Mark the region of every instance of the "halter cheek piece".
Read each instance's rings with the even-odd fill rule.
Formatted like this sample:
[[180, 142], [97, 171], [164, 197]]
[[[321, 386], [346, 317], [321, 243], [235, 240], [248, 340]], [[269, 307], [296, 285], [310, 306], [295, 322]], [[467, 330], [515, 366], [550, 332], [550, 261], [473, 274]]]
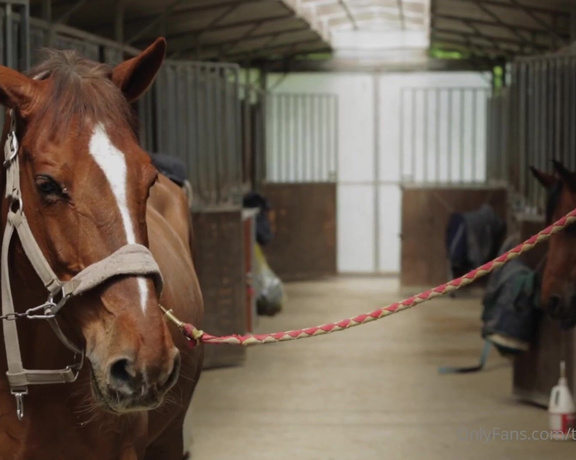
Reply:
[[[9, 202], [7, 220], [2, 241], [0, 273], [2, 312], [1, 316], [7, 360], [7, 377], [11, 392], [16, 398], [18, 419], [23, 420], [23, 397], [28, 393], [28, 385], [36, 385], [75, 382], [84, 362], [84, 352], [68, 339], [59, 326], [56, 315], [72, 296], [78, 296], [117, 276], [152, 276], [159, 296], [162, 290], [163, 282], [160, 270], [150, 251], [144, 246], [137, 244], [127, 244], [104, 259], [85, 268], [69, 281], [62, 281], [56, 276], [35, 240], [23, 211], [23, 203], [21, 193], [18, 153], [19, 147], [16, 132], [16, 122], [14, 113], [11, 109], [8, 113], [10, 120], [10, 129], [4, 147], [4, 161], [3, 165], [6, 170], [6, 186], [5, 197]], [[16, 322], [16, 318], [37, 319], [46, 320], [62, 343], [75, 354], [76, 362], [63, 369], [55, 370], [28, 370], [23, 367]], [[11, 241], [15, 231], [27, 257], [48, 292], [46, 302], [22, 312], [15, 312], [10, 282], [8, 257]]]

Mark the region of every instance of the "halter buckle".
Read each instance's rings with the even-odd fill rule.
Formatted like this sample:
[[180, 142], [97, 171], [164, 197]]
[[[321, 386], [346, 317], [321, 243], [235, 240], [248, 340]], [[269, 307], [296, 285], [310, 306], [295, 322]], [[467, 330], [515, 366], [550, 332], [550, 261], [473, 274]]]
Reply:
[[19, 147], [17, 138], [14, 131], [11, 131], [8, 135], [6, 142], [5, 149], [5, 154], [7, 153], [6, 150], [9, 149], [10, 155], [6, 157], [3, 163], [3, 167], [7, 169], [11, 165], [12, 161], [16, 158], [18, 151]]
[[16, 401], [16, 412], [18, 420], [22, 422], [24, 415], [24, 402], [23, 400], [24, 396], [28, 394], [28, 390], [25, 386], [24, 389], [12, 389], [11, 394], [15, 397]]

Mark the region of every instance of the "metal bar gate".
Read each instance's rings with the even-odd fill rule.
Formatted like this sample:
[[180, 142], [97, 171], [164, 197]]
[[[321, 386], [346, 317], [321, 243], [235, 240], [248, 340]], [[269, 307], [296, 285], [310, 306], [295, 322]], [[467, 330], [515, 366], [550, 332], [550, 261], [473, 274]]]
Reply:
[[491, 98], [490, 105], [489, 138], [488, 151], [490, 179], [505, 181], [510, 185], [520, 201], [521, 210], [527, 212], [540, 213], [544, 211], [545, 191], [530, 174], [529, 167], [532, 166], [548, 172], [552, 171], [552, 159], [560, 160], [568, 169], [576, 170], [576, 77], [576, 55], [559, 54], [517, 59], [512, 65], [510, 86]]

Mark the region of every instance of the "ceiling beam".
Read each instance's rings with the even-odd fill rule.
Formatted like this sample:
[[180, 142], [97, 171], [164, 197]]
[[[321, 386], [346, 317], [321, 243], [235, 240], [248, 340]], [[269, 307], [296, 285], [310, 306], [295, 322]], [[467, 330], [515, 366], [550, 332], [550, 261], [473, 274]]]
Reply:
[[[254, 19], [250, 20], [246, 20], [219, 25], [212, 26], [209, 32], [218, 32], [241, 27], [250, 26], [254, 23]], [[267, 23], [274, 22], [281, 22], [290, 19], [299, 19], [301, 22], [306, 22], [295, 16], [293, 12], [291, 12], [260, 19], [260, 20]], [[193, 29], [169, 34], [166, 37], [169, 42], [172, 39], [183, 38], [190, 37], [204, 29]]]
[[567, 44], [565, 40], [557, 34], [555, 30], [550, 24], [543, 20], [535, 14], [533, 9], [521, 4], [516, 0], [511, 0], [512, 4], [523, 11], [531, 18], [537, 23], [547, 30], [551, 36], [558, 40], [563, 44]]
[[244, 41], [244, 42], [251, 38], [255, 31], [261, 27], [262, 23], [256, 23], [243, 34], [239, 37], [230, 43], [219, 47], [220, 49], [218, 53], [219, 60], [222, 60], [229, 52], [235, 48]]
[[[484, 34], [476, 25], [472, 24], [467, 24], [475, 33], [478, 37], [482, 38], [487, 41], [491, 43], [495, 48], [501, 50], [503, 54], [507, 51], [500, 45], [500, 43], [493, 38]], [[518, 46], [521, 50], [522, 45]]]
[[[191, 44], [188, 40], [184, 47], [172, 53], [170, 57], [173, 59], [184, 54], [193, 49], [198, 47], [202, 36], [202, 34], [212, 32], [216, 30], [215, 26], [225, 17], [221, 16], [209, 24], [203, 29], [201, 34], [189, 33], [184, 37], [189, 37], [194, 40]], [[255, 31], [268, 22], [268, 19], [263, 19], [257, 22], [252, 21], [245, 24], [248, 28], [240, 37], [239, 39], [233, 39], [233, 41], [239, 40], [233, 45], [235, 46], [242, 40], [248, 41], [257, 39], [268, 36], [265, 34], [253, 35]], [[207, 46], [210, 47], [222, 45], [231, 42], [228, 40], [208, 44]], [[300, 30], [311, 30], [307, 23], [304, 27], [300, 27]], [[174, 38], [169, 36], [168, 39]], [[228, 14], [232, 12], [229, 10]], [[293, 14], [291, 17], [295, 17]]]
[[228, 56], [229, 59], [233, 59], [235, 60], [240, 59], [244, 56], [258, 56], [264, 53], [268, 54], [269, 52], [298, 47], [304, 45], [309, 45], [316, 44], [325, 46], [325, 44], [317, 39], [311, 39], [307, 40], [299, 41], [271, 46], [264, 50], [238, 51], [240, 52], [233, 53]]
[[404, 13], [403, 0], [397, 0], [399, 14], [401, 22], [401, 26], [403, 30], [406, 28]]
[[88, 0], [76, 0], [74, 4], [71, 6], [55, 20], [55, 23], [60, 24], [66, 24], [70, 18], [70, 16], [80, 9], [87, 1]]
[[[433, 41], [441, 43], [445, 43], [449, 45], [454, 45], [460, 47], [459, 51], [468, 52], [472, 51], [468, 48], [472, 47], [483, 52], [489, 53], [493, 56], [503, 56], [501, 50], [492, 48], [488, 46], [480, 45], [469, 42], [468, 43], [456, 40], [439, 37], [434, 35], [432, 38]], [[514, 57], [514, 54], [510, 52], [506, 52], [505, 56], [510, 58]]]
[[350, 22], [353, 26], [353, 27], [356, 31], [358, 29], [358, 25], [355, 17], [351, 10], [350, 6], [349, 5], [346, 0], [339, 0], [339, 3], [344, 10]]
[[[263, 43], [257, 43], [252, 46], [248, 45], [234, 52], [227, 51], [226, 56], [241, 54], [248, 54], [253, 52], [273, 50], [277, 48], [281, 48], [287, 46], [304, 42], [305, 43], [318, 43], [326, 46], [326, 44], [316, 37], [284, 37], [284, 41], [281, 43], [276, 43], [273, 47], [272, 44], [276, 39], [283, 34], [278, 34], [278, 36], [272, 38]], [[203, 56], [208, 55], [217, 57], [221, 60], [222, 56], [222, 47], [211, 46], [209, 47], [203, 48]], [[242, 45], [246, 43], [245, 41]]]
[[[479, 36], [471, 32], [434, 27], [430, 30], [443, 34], [450, 34], [465, 37], [474, 38]], [[492, 36], [486, 36], [486, 41], [489, 37], [504, 43], [515, 44], [519, 46], [525, 45], [525, 42], [520, 42], [516, 40], [509, 38], [500, 37]], [[543, 51], [551, 49], [550, 47], [545, 45], [532, 42], [528, 43], [528, 45], [536, 49], [539, 49]]]
[[[173, 13], [178, 15], [193, 14], [197, 14], [205, 12], [211, 13], [210, 12], [227, 8], [236, 5], [240, 6], [245, 5], [268, 2], [272, 1], [281, 5], [285, 6], [281, 0], [232, 0], [219, 3], [211, 2], [207, 3], [207, 4], [184, 6]], [[157, 12], [152, 14], [148, 14], [127, 18], [126, 23], [127, 26], [140, 26], [144, 23], [148, 23], [157, 19], [161, 12]], [[95, 26], [94, 28], [104, 28], [109, 25], [109, 21]]]
[[516, 9], [520, 8], [523, 9], [527, 8], [535, 12], [552, 15], [559, 16], [569, 16], [571, 13], [564, 11], [558, 9], [541, 6], [523, 5], [513, 1], [512, 2], [499, 0], [458, 0], [461, 2], [471, 2], [476, 3], [479, 1], [485, 5], [494, 6], [504, 8], [512, 9]]
[[525, 42], [526, 41], [525, 37], [521, 35], [515, 27], [505, 22], [498, 16], [487, 7], [483, 4], [481, 0], [473, 0], [474, 4], [483, 12], [488, 15], [499, 25], [507, 29], [521, 40]]
[[[274, 37], [277, 38], [278, 36], [292, 33], [305, 32], [307, 31], [311, 33], [313, 32], [309, 27], [305, 26], [299, 26], [292, 28], [283, 30], [266, 32], [267, 33], [252, 34], [245, 36], [243, 36], [241, 42], [248, 42], [255, 41], [270, 37]], [[229, 45], [238, 41], [238, 44], [240, 44], [240, 38], [234, 39], [224, 39], [211, 42], [207, 43], [203, 46], [203, 49], [220, 48], [224, 46]]]
[[531, 33], [544, 35], [548, 37], [549, 35], [546, 30], [544, 30], [532, 27], [518, 25], [514, 24], [510, 24], [506, 26], [502, 26], [501, 24], [490, 21], [484, 20], [463, 16], [458, 16], [450, 14], [440, 13], [436, 13], [435, 17], [438, 19], [442, 19], [456, 21], [460, 22], [467, 21], [475, 24], [494, 27], [499, 28], [505, 28], [512, 27], [517, 30], [529, 32]]
[[181, 4], [186, 0], [176, 0], [169, 4], [160, 15], [156, 15], [153, 20], [152, 20], [145, 26], [128, 38], [126, 39], [125, 43], [129, 45], [133, 43], [139, 39], [139, 38], [144, 37], [147, 33], [151, 31], [157, 26], [168, 19], [173, 11]]

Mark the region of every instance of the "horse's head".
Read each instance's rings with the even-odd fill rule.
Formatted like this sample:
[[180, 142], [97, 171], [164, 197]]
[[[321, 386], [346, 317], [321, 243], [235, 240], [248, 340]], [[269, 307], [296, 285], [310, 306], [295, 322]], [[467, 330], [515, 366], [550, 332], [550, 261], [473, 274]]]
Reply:
[[[543, 274], [541, 290], [541, 302], [544, 308], [552, 318], [562, 321], [564, 326], [570, 327], [576, 324], [576, 224], [568, 227], [563, 231], [554, 235], [550, 239], [546, 262]], [[547, 225], [565, 215], [576, 207], [576, 174], [565, 168], [561, 163], [554, 161], [555, 176], [531, 168], [532, 173], [546, 189], [548, 193], [546, 213]]]
[[[148, 156], [138, 145], [130, 105], [149, 88], [164, 58], [166, 44], [160, 39], [138, 56], [112, 68], [86, 60], [71, 52], [55, 52], [27, 76], [0, 66], [0, 102], [13, 110], [16, 116], [23, 209], [33, 234], [49, 264], [61, 280], [68, 280], [83, 269], [103, 259], [129, 242], [147, 245], [146, 204], [149, 192], [158, 175]], [[125, 276], [114, 278], [68, 303], [59, 315], [64, 326], [82, 342], [91, 365], [93, 393], [97, 400], [113, 411], [121, 412], [150, 409], [160, 404], [164, 395], [178, 377], [180, 357], [162, 317], [154, 282], [146, 277]]]

